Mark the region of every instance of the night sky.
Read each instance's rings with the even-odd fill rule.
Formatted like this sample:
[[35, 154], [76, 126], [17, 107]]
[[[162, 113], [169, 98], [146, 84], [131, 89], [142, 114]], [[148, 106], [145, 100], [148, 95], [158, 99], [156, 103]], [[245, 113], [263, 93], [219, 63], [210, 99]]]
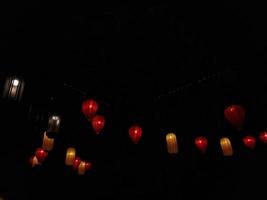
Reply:
[[[76, 3], [54, 4], [42, 4], [37, 1], [34, 5], [23, 2], [14, 4], [8, 3], [0, 6], [0, 90], [1, 96], [6, 78], [15, 75], [25, 80], [25, 86], [21, 101], [13, 101], [1, 97], [0, 102], [1, 129], [0, 134], [0, 198], [13, 199], [63, 199], [72, 197], [76, 199], [154, 199], [158, 197], [164, 199], [239, 199], [243, 198], [264, 199], [266, 184], [266, 161], [267, 145], [259, 140], [259, 133], [267, 129], [267, 85], [265, 68], [266, 62], [265, 50], [267, 30], [265, 24], [267, 17], [263, 6], [250, 4], [234, 4], [182, 3], [174, 4], [168, 3], [80, 4]], [[55, 146], [42, 166], [30, 167], [28, 162], [29, 158], [41, 144], [43, 132], [47, 129], [48, 115], [56, 112], [63, 118], [60, 130], [55, 136]], [[99, 113], [106, 117], [107, 123], [100, 135], [96, 135], [81, 110], [82, 101], [93, 97], [99, 104]], [[72, 168], [65, 166], [65, 151], [70, 146], [75, 147], [80, 157], [92, 162], [92, 169], [83, 176], [79, 176]], [[242, 130], [238, 131], [227, 122], [224, 116], [225, 107], [232, 104], [241, 104], [246, 110], [246, 116]], [[180, 152], [176, 155], [169, 155], [166, 148], [165, 135], [170, 132], [176, 133]], [[128, 128], [136, 123], [143, 128], [143, 136], [137, 145], [132, 144], [128, 136]], [[234, 152], [233, 157], [224, 157], [221, 151], [219, 141], [222, 136], [230, 137]], [[200, 135], [206, 136], [210, 142], [206, 154], [200, 153], [194, 145], [194, 138]], [[244, 146], [241, 138], [246, 135], [253, 135], [257, 140], [255, 149], [251, 150]]]

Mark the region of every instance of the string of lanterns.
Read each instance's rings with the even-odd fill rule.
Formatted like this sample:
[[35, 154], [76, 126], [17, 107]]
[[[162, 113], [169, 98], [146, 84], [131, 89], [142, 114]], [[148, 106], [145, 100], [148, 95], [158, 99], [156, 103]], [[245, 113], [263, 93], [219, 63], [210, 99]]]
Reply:
[[[31, 166], [34, 167], [43, 163], [47, 158], [50, 151], [52, 151], [54, 144], [54, 134], [59, 131], [61, 120], [59, 115], [51, 115], [48, 120], [48, 127], [43, 136], [42, 147], [37, 148], [34, 155], [30, 159]], [[83, 102], [81, 108], [83, 114], [91, 125], [97, 135], [101, 133], [106, 123], [106, 119], [102, 114], [98, 114], [99, 106], [97, 102], [91, 98]], [[242, 129], [246, 114], [245, 109], [240, 105], [229, 105], [224, 110], [224, 115], [229, 124], [238, 131], [241, 131]], [[69, 147], [66, 152], [65, 165], [74, 167], [73, 169], [77, 170], [79, 175], [83, 175], [88, 170], [92, 168], [92, 163], [81, 159], [76, 154], [76, 149], [72, 147]], [[16, 77], [12, 78], [8, 78], [5, 85], [3, 97], [14, 100], [20, 100], [24, 84], [23, 80]], [[179, 150], [178, 140], [175, 133], [171, 132], [166, 134], [166, 140], [167, 152], [170, 154], [178, 154]], [[138, 144], [142, 137], [143, 131], [141, 126], [135, 124], [129, 127], [128, 131], [128, 135], [134, 145]], [[223, 156], [231, 156], [234, 154], [231, 140], [227, 137], [222, 137], [219, 141]], [[197, 149], [204, 154], [207, 150], [209, 144], [208, 139], [204, 136], [199, 136], [195, 138], [194, 143]], [[242, 139], [243, 144], [249, 149], [254, 149], [256, 145], [256, 137], [249, 135], [245, 135]], [[267, 131], [262, 131], [259, 135], [259, 139], [265, 144], [267, 144]]]

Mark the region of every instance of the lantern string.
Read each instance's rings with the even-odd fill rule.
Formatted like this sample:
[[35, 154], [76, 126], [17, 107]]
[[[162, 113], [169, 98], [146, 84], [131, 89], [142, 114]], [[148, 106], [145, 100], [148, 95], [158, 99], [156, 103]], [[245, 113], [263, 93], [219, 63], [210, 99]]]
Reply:
[[171, 96], [176, 95], [190, 88], [195, 86], [199, 86], [204, 83], [217, 78], [219, 77], [220, 73], [216, 73], [209, 75], [205, 76], [202, 78], [192, 82], [187, 83], [176, 88], [168, 91], [165, 93], [163, 93], [155, 97], [154, 96], [154, 101], [158, 101], [167, 97]]

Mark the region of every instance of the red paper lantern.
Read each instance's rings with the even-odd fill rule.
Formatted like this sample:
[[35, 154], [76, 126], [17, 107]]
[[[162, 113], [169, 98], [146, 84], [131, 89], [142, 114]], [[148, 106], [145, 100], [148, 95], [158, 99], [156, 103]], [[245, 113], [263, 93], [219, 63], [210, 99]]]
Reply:
[[225, 118], [227, 119], [230, 124], [239, 130], [240, 130], [243, 124], [245, 117], [245, 110], [242, 106], [238, 105], [229, 105], [224, 111]]
[[88, 120], [91, 120], [98, 110], [98, 106], [97, 102], [91, 99], [87, 100], [82, 103], [82, 111], [85, 116]]
[[131, 127], [130, 127], [128, 132], [130, 137], [130, 138], [134, 144], [137, 144], [139, 141], [142, 135], [142, 128], [138, 126], [133, 126]]
[[203, 137], [197, 137], [195, 140], [195, 144], [198, 149], [202, 152], [205, 153], [206, 150], [208, 145], [208, 141], [207, 138]]
[[90, 162], [85, 162], [85, 169], [87, 170], [91, 169], [92, 165]]
[[76, 157], [73, 162], [73, 167], [75, 170], [78, 169], [79, 166], [81, 162], [81, 159], [78, 157]]
[[38, 148], [35, 153], [35, 155], [38, 160], [38, 162], [42, 162], [41, 163], [47, 158], [48, 154], [43, 148]]
[[99, 134], [104, 127], [105, 125], [105, 120], [104, 116], [100, 115], [97, 115], [93, 117], [92, 121], [92, 125], [97, 135], [98, 134]]
[[244, 145], [249, 148], [252, 149], [255, 147], [256, 143], [256, 139], [252, 136], [246, 136], [242, 139], [244, 144]]
[[267, 131], [264, 131], [260, 133], [259, 137], [262, 142], [266, 144], [267, 144]]

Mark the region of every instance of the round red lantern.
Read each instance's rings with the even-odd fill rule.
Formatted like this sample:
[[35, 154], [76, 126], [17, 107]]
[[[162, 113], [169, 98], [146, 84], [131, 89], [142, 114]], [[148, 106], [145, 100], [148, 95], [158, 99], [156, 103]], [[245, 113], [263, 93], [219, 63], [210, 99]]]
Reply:
[[262, 142], [266, 144], [267, 144], [267, 131], [264, 131], [260, 133], [259, 137]]
[[138, 143], [142, 135], [142, 128], [138, 126], [133, 126], [131, 127], [130, 127], [128, 132], [129, 134], [129, 136], [133, 143], [136, 144]]
[[47, 159], [48, 153], [42, 148], [38, 148], [35, 153], [35, 155], [38, 160], [38, 162], [39, 162], [43, 163], [41, 162], [45, 161], [46, 157]]
[[87, 170], [91, 169], [92, 165], [90, 162], [85, 162], [85, 169]]
[[98, 134], [99, 134], [104, 127], [105, 125], [105, 120], [104, 116], [100, 115], [97, 115], [93, 117], [92, 121], [92, 125], [97, 135]]
[[208, 141], [206, 137], [200, 136], [202, 137], [197, 137], [195, 140], [195, 144], [198, 149], [203, 153], [205, 153], [208, 145]]
[[75, 170], [78, 169], [79, 166], [81, 162], [81, 159], [79, 157], [75, 157], [74, 161], [73, 162], [73, 167]]
[[243, 124], [245, 117], [245, 110], [242, 106], [238, 105], [231, 105], [227, 107], [226, 107], [224, 111], [225, 118], [226, 118], [229, 123], [237, 129], [240, 130]]
[[91, 120], [98, 110], [98, 106], [97, 102], [91, 99], [87, 100], [82, 103], [82, 111], [85, 116], [88, 120]]
[[252, 136], [245, 136], [242, 140], [245, 146], [251, 149], [253, 149], [255, 147], [256, 143], [256, 139]]

